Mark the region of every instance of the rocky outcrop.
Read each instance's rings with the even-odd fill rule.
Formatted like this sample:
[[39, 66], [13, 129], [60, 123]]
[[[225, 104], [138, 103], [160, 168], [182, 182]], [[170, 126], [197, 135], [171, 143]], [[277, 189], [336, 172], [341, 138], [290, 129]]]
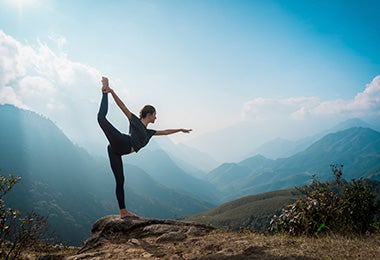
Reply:
[[112, 215], [101, 218], [93, 225], [92, 234], [85, 242], [83, 247], [79, 251], [77, 255], [67, 259], [122, 259], [143, 257], [144, 258], [160, 258], [166, 256], [167, 251], [164, 246], [159, 245], [170, 243], [178, 243], [187, 239], [202, 237], [215, 229], [213, 227], [195, 223], [170, 220], [166, 220], [142, 218], [130, 218], [122, 219], [117, 215]]

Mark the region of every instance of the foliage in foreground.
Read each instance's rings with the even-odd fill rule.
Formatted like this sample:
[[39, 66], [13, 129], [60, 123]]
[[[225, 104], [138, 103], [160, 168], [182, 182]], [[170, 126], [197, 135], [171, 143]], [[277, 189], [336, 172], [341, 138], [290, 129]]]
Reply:
[[336, 234], [362, 234], [370, 230], [370, 227], [374, 224], [374, 216], [379, 207], [375, 202], [375, 198], [370, 184], [363, 179], [355, 180], [348, 182], [342, 179], [342, 175], [343, 165], [331, 165], [332, 170], [335, 177], [335, 181], [321, 183], [314, 175], [311, 184], [301, 188], [297, 188], [304, 196], [292, 204], [286, 205], [282, 210], [280, 216], [273, 216], [270, 223], [270, 230], [274, 232], [282, 232], [294, 235], [314, 235], [325, 232], [332, 232]]
[[30, 213], [23, 217], [21, 211], [6, 207], [4, 200], [4, 196], [11, 191], [14, 185], [22, 179], [22, 178], [11, 175], [8, 177], [0, 176], [0, 259], [18, 259], [20, 256], [23, 250], [29, 249], [39, 245], [44, 241], [42, 237], [47, 229], [47, 218], [40, 216], [35, 213]]

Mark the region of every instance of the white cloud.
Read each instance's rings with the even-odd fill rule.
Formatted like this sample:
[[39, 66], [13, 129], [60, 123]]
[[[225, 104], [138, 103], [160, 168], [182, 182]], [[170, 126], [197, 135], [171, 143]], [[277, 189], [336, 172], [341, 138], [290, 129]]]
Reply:
[[19, 54], [20, 44], [9, 36], [0, 31], [0, 71], [1, 75], [0, 80], [0, 86], [3, 87], [7, 86], [11, 82], [17, 81], [17, 78], [23, 76], [25, 72], [20, 62], [20, 52]]
[[363, 92], [359, 93], [351, 100], [336, 100], [323, 102], [316, 107], [309, 111], [312, 114], [320, 115], [331, 114], [345, 114], [349, 116], [363, 116], [380, 115], [380, 76], [378, 76], [373, 79], [371, 83], [367, 84], [365, 89]]
[[[13, 38], [1, 31], [0, 32], [0, 104], [12, 104], [18, 107], [29, 109], [50, 118], [71, 137], [75, 139], [83, 137], [78, 135], [90, 136], [84, 129], [96, 128], [96, 115], [98, 103], [93, 100], [100, 100], [100, 72], [91, 67], [69, 60], [66, 54], [62, 52], [55, 53], [47, 44], [37, 41], [37, 46], [33, 47], [22, 44]], [[57, 35], [55, 39], [62, 47], [66, 41], [63, 37]]]
[[351, 106], [350, 107], [357, 112], [365, 112], [363, 113], [369, 112], [374, 113], [378, 115], [380, 115], [380, 76], [378, 76], [373, 79], [371, 83], [367, 85], [365, 91], [361, 93], [358, 94], [355, 98]]

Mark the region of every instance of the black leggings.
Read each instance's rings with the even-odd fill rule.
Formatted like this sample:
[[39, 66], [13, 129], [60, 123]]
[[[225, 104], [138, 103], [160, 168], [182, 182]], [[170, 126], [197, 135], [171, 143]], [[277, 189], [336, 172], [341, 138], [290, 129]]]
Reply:
[[128, 135], [123, 134], [119, 131], [106, 119], [106, 115], [108, 110], [108, 93], [103, 93], [103, 94], [97, 119], [99, 124], [101, 128], [105, 134], [109, 142], [108, 149], [108, 154], [111, 166], [116, 182], [116, 195], [120, 210], [121, 209], [125, 209], [124, 186], [124, 175], [123, 170], [122, 155], [130, 153], [132, 148], [131, 137]]

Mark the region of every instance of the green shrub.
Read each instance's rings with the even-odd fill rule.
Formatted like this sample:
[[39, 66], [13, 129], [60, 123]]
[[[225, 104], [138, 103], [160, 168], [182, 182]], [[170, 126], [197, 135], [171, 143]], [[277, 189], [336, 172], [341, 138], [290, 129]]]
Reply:
[[21, 211], [6, 207], [4, 200], [4, 196], [11, 191], [14, 185], [22, 179], [22, 178], [11, 175], [7, 177], [0, 175], [0, 259], [19, 259], [22, 251], [33, 247], [45, 241], [41, 238], [47, 229], [47, 218], [40, 216], [35, 213], [30, 213], [23, 217], [22, 218]]
[[270, 223], [270, 227], [271, 231], [289, 233], [293, 235], [313, 235], [329, 231], [334, 233], [347, 234], [355, 233], [360, 234], [367, 232], [373, 226], [374, 216], [378, 206], [375, 206], [375, 197], [369, 184], [364, 179], [354, 180], [349, 183], [342, 179], [342, 165], [331, 165], [332, 170], [335, 177], [335, 181], [321, 183], [314, 175], [311, 184], [297, 189], [304, 195], [292, 204], [286, 205], [282, 210], [280, 216], [273, 216]]
[[373, 222], [374, 220], [374, 214], [376, 211], [378, 206], [375, 203], [375, 197], [372, 191], [371, 186], [362, 179], [354, 180], [350, 183], [346, 185], [343, 194], [343, 199], [345, 202], [345, 213], [349, 222], [348, 228], [351, 232], [360, 233], [365, 233]]

